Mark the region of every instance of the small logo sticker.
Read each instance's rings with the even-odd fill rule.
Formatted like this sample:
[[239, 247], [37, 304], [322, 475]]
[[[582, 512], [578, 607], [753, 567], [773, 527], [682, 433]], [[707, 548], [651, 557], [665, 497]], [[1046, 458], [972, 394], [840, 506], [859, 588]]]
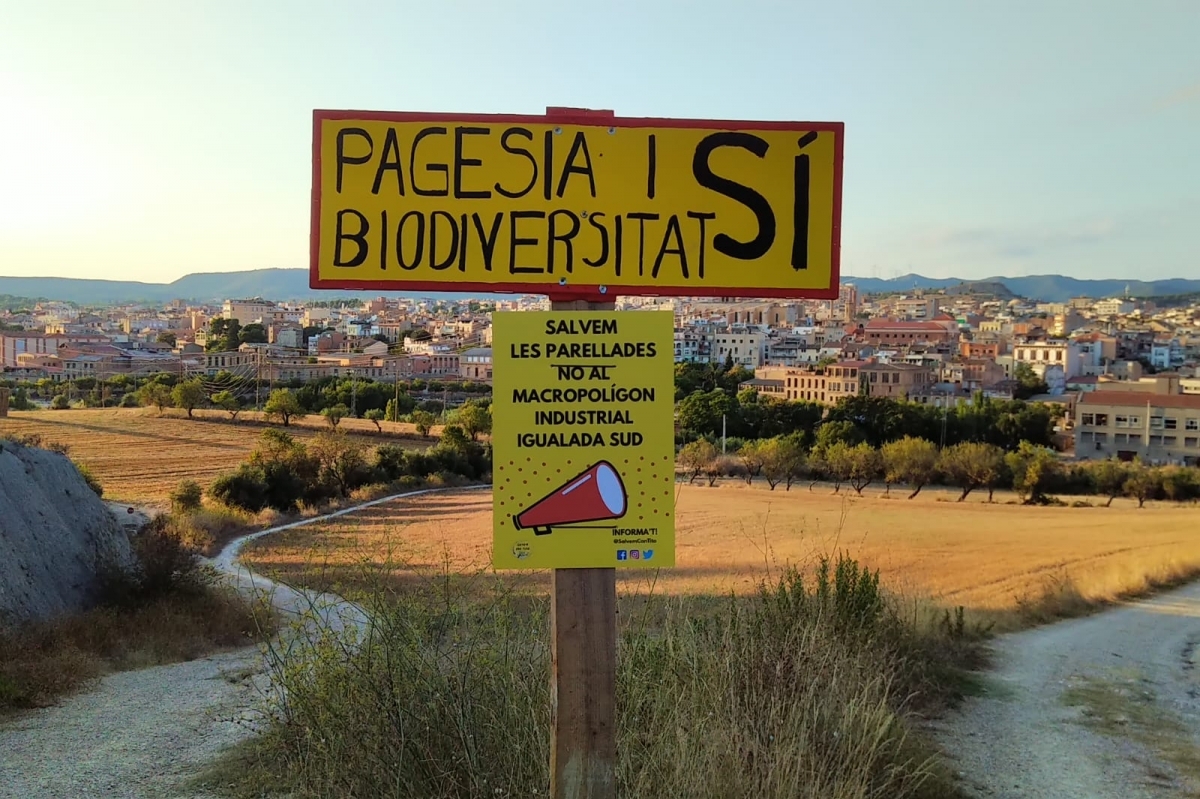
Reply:
[[529, 541], [518, 541], [513, 548], [513, 555], [519, 560], [523, 560], [529, 557], [531, 553], [531, 546]]

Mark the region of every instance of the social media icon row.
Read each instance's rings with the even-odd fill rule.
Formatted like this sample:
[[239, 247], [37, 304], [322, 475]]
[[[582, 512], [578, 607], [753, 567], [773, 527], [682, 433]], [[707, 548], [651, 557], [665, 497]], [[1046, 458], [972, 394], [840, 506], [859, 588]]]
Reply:
[[636, 560], [651, 560], [654, 554], [654, 550], [649, 549], [645, 550], [626, 550], [622, 549], [617, 551], [617, 561]]

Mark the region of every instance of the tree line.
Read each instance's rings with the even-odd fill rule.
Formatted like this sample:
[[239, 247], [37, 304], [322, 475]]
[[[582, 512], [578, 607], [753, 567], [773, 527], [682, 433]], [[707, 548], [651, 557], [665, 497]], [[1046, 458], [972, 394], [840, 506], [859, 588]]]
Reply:
[[990, 443], [1007, 451], [1015, 451], [1023, 441], [1039, 446], [1050, 446], [1053, 441], [1056, 412], [1046, 404], [997, 400], [978, 394], [971, 403], [948, 409], [890, 398], [861, 395], [843, 398], [830, 408], [814, 402], [784, 400], [763, 396], [750, 389], [731, 395], [723, 388], [689, 394], [678, 403], [678, 420], [683, 442], [702, 437], [714, 440], [724, 432], [729, 437], [748, 440], [799, 433], [811, 447], [821, 426], [832, 423], [852, 424], [865, 442], [877, 448], [910, 434], [944, 447], [964, 442]]
[[987, 490], [989, 503], [997, 489], [1012, 489], [1025, 504], [1055, 504], [1054, 494], [1101, 496], [1108, 507], [1116, 497], [1125, 496], [1137, 500], [1140, 508], [1146, 500], [1200, 501], [1200, 469], [1191, 467], [1153, 467], [1139, 461], [1127, 462], [1112, 460], [1077, 463], [1064, 463], [1052, 450], [1023, 441], [1013, 452], [987, 442], [963, 441], [941, 449], [928, 440], [908, 435], [876, 447], [856, 436], [854, 428], [844, 422], [821, 426], [814, 446], [808, 447], [802, 435], [792, 434], [744, 442], [736, 451], [723, 455], [711, 441], [701, 438], [684, 445], [677, 456], [677, 468], [690, 483], [703, 479], [711, 486], [723, 478], [741, 478], [749, 484], [761, 477], [772, 491], [781, 484], [789, 491], [794, 484], [807, 481], [812, 489], [818, 481], [832, 483], [836, 494], [846, 485], [859, 494], [872, 483], [883, 483], [889, 494], [892, 486], [908, 486], [911, 500], [926, 486], [937, 484], [961, 488], [960, 503], [976, 490]]
[[[1, 385], [12, 388], [10, 404], [14, 410], [37, 410], [35, 400], [49, 400], [50, 409], [117, 407], [185, 407], [175, 404], [174, 390], [179, 383], [197, 383], [214, 406], [224, 408], [234, 400], [240, 409], [253, 404], [257, 390], [265, 387], [267, 382], [222, 370], [213, 376], [182, 378], [176, 373], [159, 373], [141, 378], [120, 374], [107, 379], [87, 377], [64, 382], [45, 378], [35, 381], [0, 381]], [[386, 411], [389, 400], [396, 400], [400, 416], [419, 409], [438, 415], [445, 411], [443, 399], [432, 395], [445, 394], [453, 398], [486, 396], [492, 391], [489, 385], [466, 381], [416, 379], [400, 382], [400, 397], [396, 398], [396, 384], [360, 377], [324, 377], [309, 381], [276, 381], [275, 386], [290, 389], [296, 393], [303, 408], [309, 413], [318, 414], [327, 407], [337, 405], [354, 406], [356, 414], [364, 418], [373, 409]], [[216, 394], [227, 394], [222, 403], [215, 400]]]

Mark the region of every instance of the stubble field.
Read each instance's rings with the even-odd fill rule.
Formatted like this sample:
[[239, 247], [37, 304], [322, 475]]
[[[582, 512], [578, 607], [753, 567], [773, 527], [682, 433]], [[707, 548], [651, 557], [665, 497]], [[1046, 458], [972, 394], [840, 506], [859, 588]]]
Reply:
[[[195, 480], [205, 488], [220, 474], [233, 469], [250, 455], [266, 425], [254, 413], [241, 413], [237, 423], [230, 423], [226, 413], [197, 409], [194, 420], [185, 419], [183, 411], [171, 410], [161, 417], [154, 408], [14, 412], [0, 422], [0, 435], [40, 435], [45, 443], [67, 444], [71, 458], [87, 466], [103, 485], [106, 499], [159, 508], [168, 505], [170, 492], [184, 479]], [[344, 420], [340, 427], [369, 446], [390, 443], [408, 447], [427, 446], [432, 438], [422, 444], [409, 425], [383, 423], [384, 430], [394, 435], [376, 435], [374, 425], [366, 420]], [[329, 427], [320, 416], [294, 420], [285, 431], [302, 441]]]
[[[732, 484], [712, 488], [680, 485], [677, 489], [677, 568], [657, 571], [618, 570], [618, 580], [623, 591], [699, 595], [746, 593], [756, 589], [761, 580], [791, 565], [808, 569], [820, 555], [844, 550], [879, 571], [890, 590], [912, 599], [983, 612], [1006, 612], [1072, 585], [1087, 599], [1104, 600], [1145, 590], [1152, 582], [1173, 582], [1200, 569], [1200, 508], [1165, 504], [1138, 509], [1135, 503], [1118, 500], [1111, 508], [1023, 507], [998, 492], [995, 504], [986, 503], [986, 495], [957, 504], [955, 492], [928, 489], [912, 501], [869, 488], [863, 497], [832, 493], [827, 486], [770, 491], [765, 486]], [[462, 574], [488, 569], [491, 546], [491, 492], [479, 490], [428, 495], [402, 500], [258, 540], [244, 556], [259, 569], [293, 581], [353, 591], [367, 589], [377, 582], [399, 586], [407, 581], [436, 579], [439, 573]], [[535, 572], [510, 578], [523, 588], [547, 587], [548, 574]]]
[[[979, 493], [958, 504], [955, 491], [929, 488], [911, 502], [900, 489], [886, 498], [881, 487], [869, 487], [861, 498], [848, 491], [833, 495], [828, 485], [797, 485], [790, 491], [731, 482], [717, 487], [677, 486], [677, 569], [617, 572], [624, 591], [698, 595], [746, 593], [790, 565], [808, 569], [820, 555], [843, 551], [880, 570], [887, 587], [908, 597], [981, 611], [1006, 611], [1035, 601], [1046, 591], [1101, 601], [1200, 573], [1200, 507], [1155, 503], [1139, 510], [1133, 501], [1118, 499], [1111, 508], [1025, 507], [1001, 492], [992, 505]], [[263, 570], [292, 581], [359, 592], [377, 581], [393, 586], [443, 575], [487, 572], [491, 547], [491, 491], [477, 490], [434, 494], [398, 501], [263, 539], [247, 550], [246, 557]], [[154, 409], [109, 409], [105, 410], [17, 413], [0, 422], [0, 434], [40, 434], [45, 441], [69, 445], [71, 457], [87, 465], [104, 485], [107, 499], [165, 508], [169, 493], [185, 478], [205, 485], [249, 456], [264, 426], [258, 419], [232, 425], [210, 410], [189, 421], [178, 410], [161, 418]], [[384, 424], [387, 436], [377, 435], [370, 421], [346, 420], [342, 428], [366, 444], [395, 443], [414, 448], [430, 445], [405, 426]], [[549, 583], [546, 572], [510, 573], [504, 579], [518, 587], [541, 591]], [[310, 417], [287, 429], [303, 440], [325, 428], [321, 419]]]

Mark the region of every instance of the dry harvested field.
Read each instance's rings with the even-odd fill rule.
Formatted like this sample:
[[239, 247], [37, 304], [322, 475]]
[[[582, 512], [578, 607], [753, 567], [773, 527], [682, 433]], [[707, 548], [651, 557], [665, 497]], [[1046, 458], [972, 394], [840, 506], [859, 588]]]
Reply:
[[[184, 479], [193, 479], [206, 487], [216, 476], [237, 466], [254, 448], [259, 435], [266, 425], [252, 414], [242, 414], [236, 424], [229, 422], [227, 414], [196, 410], [196, 419], [188, 420], [182, 411], [168, 411], [168, 415], [160, 417], [155, 409], [80, 410], [17, 412], [0, 421], [0, 435], [39, 434], [46, 441], [69, 445], [71, 457], [89, 467], [105, 488], [105, 497], [124, 502], [160, 506], [167, 504], [169, 493]], [[367, 444], [396, 443], [407, 446], [428, 446], [434, 439], [422, 443], [408, 425], [383, 424], [384, 430], [393, 435], [378, 436], [371, 421], [344, 420], [341, 427]], [[306, 439], [327, 428], [321, 417], [311, 417], [292, 424], [287, 430], [299, 439]]]
[[[1200, 568], [1200, 508], [1162, 503], [1139, 510], [1133, 502], [1118, 500], [1112, 508], [1026, 507], [1011, 503], [1012, 496], [997, 494], [997, 504], [987, 504], [986, 495], [956, 504], [953, 491], [928, 490], [912, 501], [868, 489], [863, 497], [830, 494], [829, 487], [780, 489], [734, 484], [716, 487], [678, 486], [677, 568], [658, 573], [655, 590], [675, 594], [704, 594], [752, 591], [763, 577], [792, 563], [803, 568], [821, 554], [843, 549], [881, 571], [886, 585], [908, 596], [984, 611], [1013, 609], [1020, 598], [1034, 598], [1051, 582], [1069, 576], [1087, 597], [1107, 598], [1144, 588], [1146, 578], [1165, 579]], [[291, 580], [346, 588], [362, 584], [365, 563], [406, 563], [414, 570], [391, 569], [388, 580], [404, 580], [448, 566], [456, 572], [488, 567], [491, 543], [491, 494], [482, 490], [428, 495], [390, 503], [330, 521], [264, 538], [248, 549], [246, 556], [259, 569]], [[653, 573], [618, 571], [623, 591], [644, 590]], [[523, 578], [534, 586], [549, 584], [545, 573]]]

